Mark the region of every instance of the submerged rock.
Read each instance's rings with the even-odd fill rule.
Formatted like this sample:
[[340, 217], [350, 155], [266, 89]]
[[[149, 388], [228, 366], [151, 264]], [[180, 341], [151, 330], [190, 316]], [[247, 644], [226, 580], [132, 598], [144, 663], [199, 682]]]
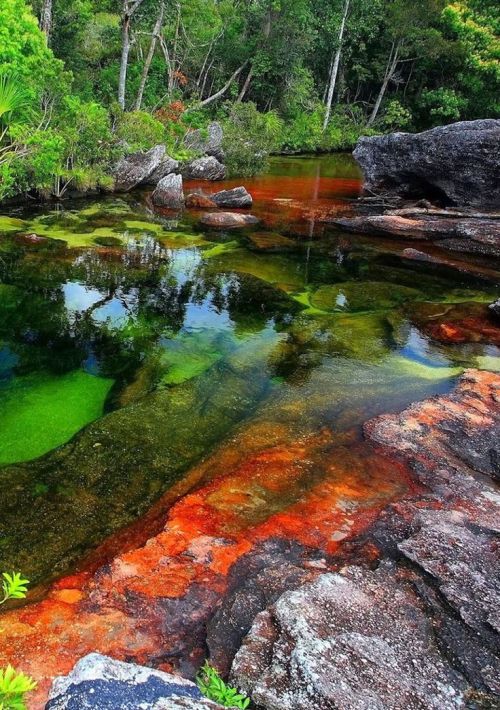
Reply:
[[252, 197], [245, 187], [241, 186], [230, 189], [220, 191], [212, 195], [212, 199], [219, 207], [230, 208], [240, 208], [251, 207], [253, 203]]
[[97, 653], [92, 653], [81, 659], [67, 676], [55, 678], [45, 710], [135, 710], [148, 707], [152, 710], [219, 710], [221, 706], [206, 699], [195, 684], [181, 677], [133, 664], [121, 662]]
[[159, 181], [152, 195], [152, 200], [155, 205], [174, 209], [178, 209], [184, 207], [183, 183], [182, 176], [171, 173]]
[[137, 152], [126, 156], [121, 159], [115, 169], [115, 190], [121, 192], [127, 192], [138, 185], [147, 181], [150, 176], [160, 165], [165, 157], [166, 149], [164, 145], [158, 145], [145, 152]]
[[228, 212], [213, 212], [204, 214], [201, 218], [200, 223], [205, 226], [216, 229], [226, 229], [243, 228], [257, 224], [261, 221], [256, 217], [252, 215]]
[[182, 172], [186, 179], [196, 179], [214, 181], [222, 180], [226, 175], [226, 167], [213, 156], [209, 156], [193, 160], [183, 167]]
[[223, 137], [223, 130], [221, 124], [217, 122], [213, 122], [209, 124], [206, 133], [200, 129], [193, 130], [187, 133], [184, 138], [184, 143], [187, 148], [209, 156], [213, 156], [220, 162], [224, 162], [224, 152], [222, 147]]
[[216, 208], [217, 204], [211, 199], [206, 195], [199, 193], [189, 193], [185, 200], [185, 206], [190, 209], [205, 209]]
[[419, 134], [397, 133], [373, 137], [361, 137], [353, 154], [363, 170], [365, 180], [364, 189], [366, 194], [395, 194], [405, 198], [424, 198], [447, 205], [471, 206], [489, 210], [500, 209], [500, 158], [498, 150], [500, 139], [500, 120], [485, 119], [468, 122], [460, 122], [432, 129]]
[[432, 626], [425, 612], [425, 607], [410, 585], [391, 563], [384, 563], [374, 572], [358, 567], [348, 567], [339, 574], [326, 574], [295, 591], [285, 593], [276, 604], [258, 615], [233, 663], [232, 678], [245, 692], [250, 692], [255, 703], [269, 710], [315, 710], [322, 708], [402, 710], [408, 708], [427, 708], [437, 710], [454, 710], [463, 705], [467, 683], [452, 667], [435, 642]]

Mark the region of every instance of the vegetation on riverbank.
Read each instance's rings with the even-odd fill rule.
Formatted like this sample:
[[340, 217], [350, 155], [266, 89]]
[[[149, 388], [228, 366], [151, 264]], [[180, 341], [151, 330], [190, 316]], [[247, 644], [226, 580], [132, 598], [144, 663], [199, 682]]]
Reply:
[[[69, 189], [112, 188], [110, 168], [122, 153], [165, 142], [174, 158], [187, 155], [182, 138], [191, 127], [204, 127], [215, 117], [226, 126], [229, 169], [241, 173], [258, 170], [267, 151], [325, 151], [350, 149], [361, 134], [398, 129], [419, 129], [452, 121], [499, 115], [500, 83], [500, 13], [494, 0], [424, 0], [416, 4], [398, 0], [184, 0], [174, 3], [156, 0], [5, 0], [0, 8], [0, 199], [33, 189], [44, 195], [63, 196]], [[243, 136], [251, 149], [244, 150]]]

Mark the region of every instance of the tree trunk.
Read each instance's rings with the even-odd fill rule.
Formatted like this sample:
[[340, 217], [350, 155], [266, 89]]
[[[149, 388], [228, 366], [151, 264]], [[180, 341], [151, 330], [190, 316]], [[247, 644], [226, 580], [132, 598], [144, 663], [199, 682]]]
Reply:
[[236, 100], [235, 104], [241, 103], [247, 92], [250, 85], [253, 74], [253, 66], [252, 64], [248, 73], [241, 91]]
[[350, 0], [346, 0], [342, 19], [339, 31], [338, 44], [331, 70], [327, 97], [326, 102], [326, 109], [323, 127], [323, 131], [325, 131], [328, 125], [330, 119], [332, 102], [337, 79], [338, 72], [342, 50], [344, 31], [350, 4]]
[[128, 65], [128, 61], [130, 50], [130, 29], [132, 16], [144, 0], [123, 0], [121, 24], [122, 22], [122, 49], [119, 75], [118, 94], [118, 102], [122, 109], [125, 110], [125, 102], [126, 82]]
[[42, 5], [40, 17], [40, 29], [45, 33], [47, 40], [47, 44], [49, 41], [52, 28], [52, 10], [53, 0], [44, 0]]
[[390, 81], [394, 75], [399, 59], [399, 55], [401, 43], [399, 41], [397, 44], [393, 43], [389, 57], [383, 82], [367, 124], [369, 126], [371, 126], [377, 117], [380, 107]]
[[150, 68], [154, 55], [158, 38], [160, 35], [163, 23], [165, 7], [163, 0], [161, 1], [158, 17], [153, 32], [148, 53], [144, 65], [139, 88], [135, 105], [135, 110], [140, 110]]
[[243, 70], [248, 63], [248, 59], [235, 71], [223, 87], [218, 91], [205, 99], [201, 101], [197, 104], [187, 108], [185, 113], [195, 108], [197, 109], [207, 105], [211, 103], [219, 98], [224, 95], [231, 85]]
[[128, 60], [130, 49], [130, 19], [129, 15], [124, 15], [122, 22], [122, 48], [118, 90], [118, 102], [123, 111], [125, 109], [125, 95]]

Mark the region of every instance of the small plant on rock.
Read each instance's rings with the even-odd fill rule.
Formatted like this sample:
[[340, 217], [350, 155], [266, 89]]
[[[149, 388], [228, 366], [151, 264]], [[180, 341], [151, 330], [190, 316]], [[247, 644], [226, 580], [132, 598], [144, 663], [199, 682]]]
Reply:
[[0, 671], [0, 710], [26, 710], [26, 705], [24, 699], [25, 694], [35, 689], [37, 683], [21, 672], [16, 671], [10, 664], [6, 668]]
[[[25, 710], [26, 708], [24, 697], [27, 693], [35, 689], [37, 684], [33, 679], [21, 672], [17, 671], [10, 664], [4, 669], [0, 669], [0, 710]], [[3, 596], [0, 600], [0, 606], [10, 599], [22, 599], [26, 597], [28, 580], [23, 578], [21, 574], [14, 572], [10, 573], [4, 572], [2, 575], [2, 584]]]
[[229, 686], [224, 682], [216, 668], [212, 666], [206, 661], [202, 668], [201, 668], [197, 677], [197, 684], [200, 690], [207, 698], [216, 702], [225, 707], [231, 707], [245, 710], [250, 705], [250, 698], [242, 694], [235, 688]]
[[21, 599], [26, 597], [27, 589], [27, 584], [29, 584], [29, 580], [23, 578], [21, 573], [13, 572], [10, 574], [5, 571], [2, 575], [2, 584], [3, 596], [0, 600], [0, 606], [10, 599]]

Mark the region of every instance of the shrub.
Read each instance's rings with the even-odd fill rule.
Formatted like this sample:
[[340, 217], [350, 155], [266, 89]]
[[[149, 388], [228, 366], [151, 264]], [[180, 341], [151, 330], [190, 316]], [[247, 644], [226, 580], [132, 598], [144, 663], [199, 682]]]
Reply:
[[260, 113], [253, 102], [235, 104], [224, 124], [224, 139], [223, 146], [226, 157], [226, 163], [230, 175], [251, 176], [263, 171], [267, 165], [269, 154], [281, 148], [283, 129], [283, 122], [276, 112]]
[[130, 152], [142, 150], [147, 150], [153, 146], [160, 143], [164, 143], [166, 139], [165, 129], [162, 123], [147, 112], [139, 111], [134, 111], [127, 113], [122, 113], [117, 117], [116, 134], [117, 139], [126, 144]]
[[381, 122], [384, 129], [391, 131], [396, 130], [400, 130], [409, 128], [412, 122], [412, 115], [410, 111], [397, 100], [393, 99], [387, 103]]
[[442, 87], [434, 90], [424, 90], [420, 100], [421, 106], [425, 109], [427, 116], [431, 118], [432, 125], [439, 125], [459, 120], [462, 112], [467, 107], [467, 101], [460, 96], [452, 89]]
[[250, 705], [250, 698], [242, 694], [235, 688], [228, 686], [221, 678], [219, 672], [206, 661], [199, 673], [197, 677], [197, 683], [200, 690], [207, 698], [216, 702], [225, 707], [239, 708], [245, 710]]

